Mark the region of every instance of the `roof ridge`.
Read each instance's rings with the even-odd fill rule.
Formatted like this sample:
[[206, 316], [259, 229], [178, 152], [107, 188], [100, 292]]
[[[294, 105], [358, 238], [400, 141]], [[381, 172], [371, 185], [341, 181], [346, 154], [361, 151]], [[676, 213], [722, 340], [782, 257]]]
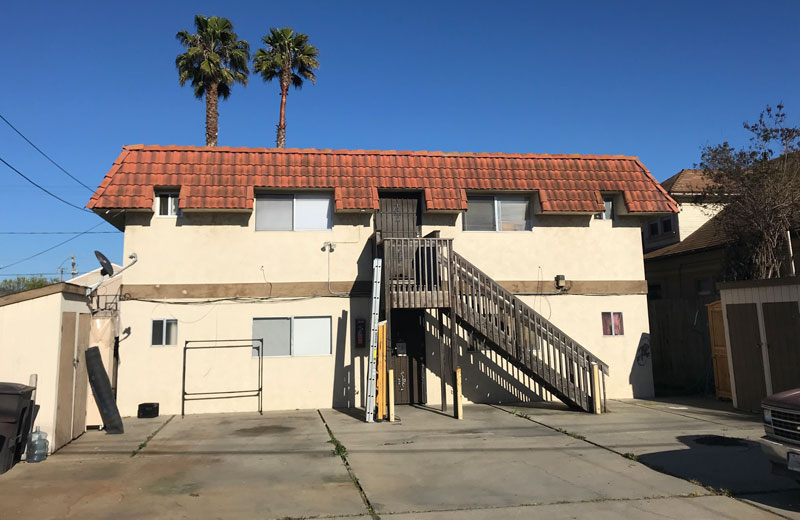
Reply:
[[136, 151], [186, 151], [205, 152], [303, 154], [312, 153], [334, 155], [374, 155], [440, 157], [478, 157], [511, 158], [573, 159], [582, 160], [612, 159], [640, 162], [638, 157], [621, 154], [582, 154], [576, 153], [568, 154], [530, 153], [480, 152], [438, 151], [418, 150], [382, 150], [311, 148], [288, 148], [244, 147], [216, 147], [185, 145], [153, 145], [136, 144], [123, 146], [123, 150]]

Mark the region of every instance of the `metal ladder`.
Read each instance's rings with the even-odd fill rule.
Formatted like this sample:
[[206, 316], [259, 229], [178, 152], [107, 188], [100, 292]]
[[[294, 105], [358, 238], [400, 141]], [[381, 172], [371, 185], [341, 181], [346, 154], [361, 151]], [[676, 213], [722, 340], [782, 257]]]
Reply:
[[377, 358], [378, 326], [380, 303], [382, 259], [376, 258], [373, 262], [373, 273], [372, 298], [370, 328], [370, 342], [368, 366], [367, 396], [366, 409], [366, 423], [374, 422], [374, 418], [376, 403]]

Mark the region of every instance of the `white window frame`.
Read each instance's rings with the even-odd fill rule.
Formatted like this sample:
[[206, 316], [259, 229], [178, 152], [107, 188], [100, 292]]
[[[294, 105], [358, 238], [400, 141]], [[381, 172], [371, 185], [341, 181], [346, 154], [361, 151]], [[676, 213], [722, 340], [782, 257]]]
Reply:
[[[493, 198], [494, 225], [495, 227], [494, 231], [484, 230], [472, 230], [466, 229], [466, 213], [462, 213], [462, 230], [466, 232], [488, 233], [497, 232], [510, 232], [512, 233], [533, 231], [534, 227], [531, 213], [532, 211], [532, 201], [530, 196], [522, 195], [515, 196], [513, 195], [473, 195], [474, 197]], [[527, 204], [527, 212], [525, 220], [526, 229], [518, 230], [502, 230], [500, 203], [502, 200], [513, 201], [525, 201]]]
[[[151, 335], [151, 340], [150, 344], [154, 347], [163, 347], [176, 346], [178, 343], [177, 339], [178, 333], [178, 320], [173, 318], [163, 318], [159, 319], [152, 319], [150, 331]], [[162, 321], [161, 326], [162, 333], [161, 331], [162, 342], [158, 344], [153, 343], [153, 339], [152, 334], [154, 322]], [[175, 331], [175, 343], [165, 343], [167, 336], [167, 322], [174, 322], [176, 330]]]
[[[254, 321], [261, 319], [290, 320], [289, 333], [289, 355], [273, 355], [265, 356], [262, 349], [261, 356], [267, 358], [302, 358], [325, 357], [333, 355], [333, 317], [329, 315], [308, 315], [288, 316], [283, 315], [279, 316], [254, 316], [251, 321], [251, 330]], [[295, 319], [308, 319], [310, 318], [328, 319], [329, 323], [329, 352], [326, 354], [300, 355], [295, 354], [294, 348], [295, 330]], [[255, 348], [251, 354], [254, 359], [258, 357], [255, 353]]]
[[[610, 314], [610, 318], [611, 334], [607, 334], [603, 333], [603, 337], [615, 337], [624, 336], [624, 317], [622, 311], [602, 311], [601, 314], [601, 326], [602, 324], [602, 314]], [[615, 328], [614, 315], [619, 313], [622, 326], [622, 332], [618, 334]]]
[[[178, 206], [179, 192], [174, 190], [155, 191], [155, 213], [157, 217], [164, 218], [176, 218], [181, 215], [181, 211]], [[164, 196], [169, 197], [169, 201], [175, 200], [174, 206], [170, 203], [167, 209], [167, 214], [163, 215], [161, 213], [161, 201]], [[173, 214], [173, 208], [174, 207], [175, 211]]]
[[[291, 212], [292, 222], [291, 229], [266, 230], [257, 228], [257, 218], [254, 224], [256, 232], [320, 232], [331, 231], [333, 228], [333, 211], [334, 205], [333, 194], [326, 192], [307, 192], [291, 193], [269, 192], [256, 194], [255, 198], [257, 202], [260, 197], [265, 197], [279, 195], [291, 196], [292, 206], [292, 214]], [[329, 200], [329, 210], [328, 227], [321, 229], [296, 229], [297, 223], [297, 202], [298, 196], [309, 195], [326, 196]], [[255, 208], [256, 213], [258, 205], [256, 201]]]

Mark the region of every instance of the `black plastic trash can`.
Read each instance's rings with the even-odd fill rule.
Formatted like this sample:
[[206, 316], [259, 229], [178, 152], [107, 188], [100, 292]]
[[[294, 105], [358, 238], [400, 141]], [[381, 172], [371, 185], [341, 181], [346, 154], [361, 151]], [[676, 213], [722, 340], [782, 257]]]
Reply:
[[0, 474], [5, 473], [21, 458], [28, 436], [31, 424], [33, 408], [33, 403], [31, 399], [34, 388], [30, 386], [16, 383], [0, 383], [0, 440]]

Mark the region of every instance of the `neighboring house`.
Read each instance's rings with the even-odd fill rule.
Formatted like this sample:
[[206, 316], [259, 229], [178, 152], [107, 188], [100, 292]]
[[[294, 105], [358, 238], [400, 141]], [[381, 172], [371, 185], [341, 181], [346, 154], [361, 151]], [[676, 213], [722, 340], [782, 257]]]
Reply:
[[[615, 398], [653, 395], [647, 336], [649, 332], [641, 235], [642, 219], [672, 215], [679, 208], [636, 158], [617, 156], [541, 155], [158, 146], [125, 146], [87, 206], [124, 232], [124, 256], [137, 252], [139, 263], [125, 273], [120, 310], [120, 327], [130, 332], [119, 348], [118, 404], [122, 415], [134, 415], [140, 402], [159, 402], [162, 414], [181, 411], [184, 379], [189, 398], [200, 393], [244, 391], [258, 386], [258, 357], [251, 345], [263, 342], [263, 408], [364, 407], [374, 257], [383, 257], [381, 316], [388, 321], [390, 365], [395, 371], [395, 402], [439, 404], [451, 394], [455, 368], [461, 368], [463, 396], [471, 402], [507, 402], [557, 398], [585, 409], [597, 395], [589, 378], [592, 361], [607, 369], [605, 395]], [[186, 402], [186, 412], [255, 410], [255, 398]], [[183, 351], [187, 341], [248, 347]]]
[[[37, 374], [36, 403], [41, 407], [34, 424], [47, 433], [50, 441], [49, 450], [54, 451], [84, 432], [86, 425], [101, 425], [89, 388], [85, 365], [84, 351], [90, 346], [99, 346], [108, 353], [109, 342], [113, 354], [113, 339], [105, 339], [103, 332], [114, 333], [103, 323], [111, 318], [101, 316], [100, 308], [86, 297], [87, 287], [99, 280], [99, 269], [68, 281], [0, 297], [0, 381], [28, 384], [30, 375]], [[120, 279], [109, 281], [99, 288], [100, 300], [109, 299], [119, 289]]]
[[700, 199], [704, 191], [713, 183], [702, 170], [684, 169], [661, 183], [661, 185], [678, 204], [679, 213], [660, 217], [647, 220], [642, 228], [643, 246], [646, 253], [684, 240], [712, 218], [719, 211], [719, 207], [701, 203]]
[[[714, 217], [680, 242], [644, 254], [645, 271], [647, 280], [654, 382], [657, 396], [694, 393], [713, 394], [715, 390], [714, 364], [708, 318], [707, 305], [720, 299], [716, 284], [724, 279], [726, 239]], [[726, 364], [720, 368], [727, 369]]]

